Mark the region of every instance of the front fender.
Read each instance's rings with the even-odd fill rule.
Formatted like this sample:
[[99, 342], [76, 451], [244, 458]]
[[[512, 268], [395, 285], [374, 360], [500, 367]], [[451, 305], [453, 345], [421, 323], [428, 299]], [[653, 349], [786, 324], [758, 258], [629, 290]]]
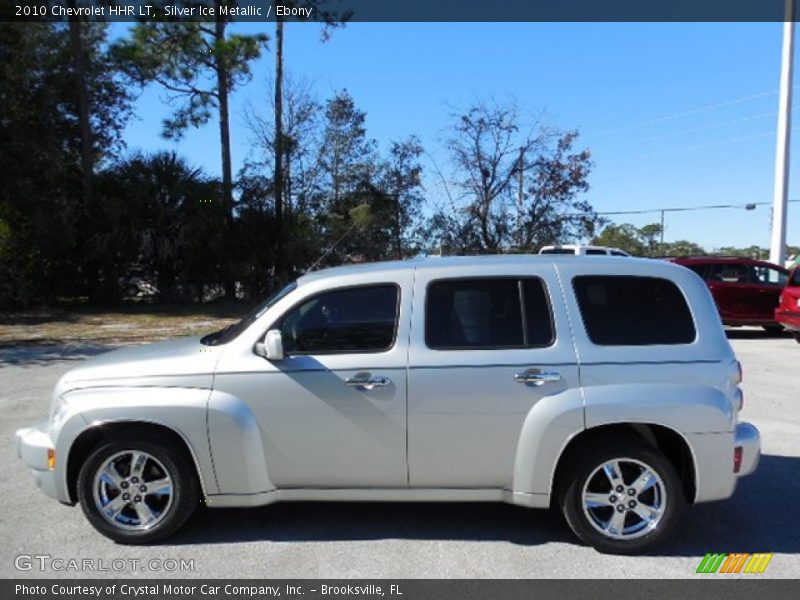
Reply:
[[208, 439], [206, 420], [207, 404], [210, 390], [198, 388], [146, 387], [97, 387], [77, 390], [64, 395], [68, 407], [65, 417], [50, 431], [56, 450], [56, 456], [65, 458], [57, 462], [59, 485], [67, 496], [67, 458], [73, 443], [82, 434], [95, 427], [113, 423], [149, 423], [167, 427], [181, 437], [189, 449], [198, 472], [202, 489], [206, 496], [218, 491]]
[[[210, 396], [208, 418], [209, 438], [219, 485], [219, 493], [227, 495], [261, 495], [276, 489], [269, 476], [266, 460], [267, 453], [264, 439], [256, 417], [247, 404], [232, 394], [216, 390]], [[272, 447], [271, 452], [281, 452], [278, 448]]]

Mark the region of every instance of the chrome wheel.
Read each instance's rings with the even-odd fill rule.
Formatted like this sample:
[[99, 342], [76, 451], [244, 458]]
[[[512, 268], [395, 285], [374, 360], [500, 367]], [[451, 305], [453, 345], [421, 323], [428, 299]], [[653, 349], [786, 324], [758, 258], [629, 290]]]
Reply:
[[94, 477], [92, 489], [96, 508], [103, 518], [119, 529], [130, 531], [138, 531], [150, 529], [158, 523], [168, 514], [173, 502], [173, 483], [169, 473], [162, 463], [149, 453], [138, 450], [127, 450], [113, 455], [103, 462]]
[[582, 490], [582, 503], [583, 511], [591, 526], [606, 537], [618, 540], [631, 540], [645, 535], [657, 527], [665, 513], [667, 500], [666, 487], [656, 470], [642, 461], [631, 458], [616, 458], [603, 463], [594, 470], [586, 480]]

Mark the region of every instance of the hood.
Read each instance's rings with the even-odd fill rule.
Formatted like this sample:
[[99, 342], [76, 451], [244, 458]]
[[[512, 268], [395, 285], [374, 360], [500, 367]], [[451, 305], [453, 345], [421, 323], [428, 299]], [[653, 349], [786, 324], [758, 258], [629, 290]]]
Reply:
[[138, 346], [125, 347], [105, 353], [87, 360], [77, 367], [70, 370], [62, 377], [57, 386], [57, 393], [61, 394], [72, 389], [105, 385], [189, 385], [193, 387], [210, 387], [215, 366], [223, 347], [206, 346], [200, 343], [200, 336], [193, 336]]

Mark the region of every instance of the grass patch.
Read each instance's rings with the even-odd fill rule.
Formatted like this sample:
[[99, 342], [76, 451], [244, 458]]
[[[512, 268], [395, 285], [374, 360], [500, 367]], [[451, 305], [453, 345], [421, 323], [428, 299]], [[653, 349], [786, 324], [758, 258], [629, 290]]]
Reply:
[[80, 343], [111, 344], [155, 341], [188, 335], [203, 335], [222, 328], [238, 320], [247, 310], [247, 306], [236, 304], [212, 304], [196, 306], [152, 306], [142, 305], [128, 306], [112, 309], [95, 309], [82, 306], [0, 313], [0, 346]]

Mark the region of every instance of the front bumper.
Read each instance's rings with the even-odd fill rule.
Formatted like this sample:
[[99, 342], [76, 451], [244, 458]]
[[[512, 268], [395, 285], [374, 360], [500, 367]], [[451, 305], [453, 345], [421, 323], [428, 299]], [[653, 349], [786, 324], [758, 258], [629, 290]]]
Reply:
[[738, 423], [735, 430], [734, 447], [742, 447], [742, 457], [740, 469], [737, 475], [740, 477], [748, 475], [755, 471], [758, 465], [761, 453], [760, 442], [760, 434], [757, 428], [751, 424], [746, 422]]
[[39, 421], [30, 427], [17, 430], [16, 435], [16, 453], [32, 471], [36, 485], [48, 496], [60, 500], [57, 479], [56, 471], [50, 468], [48, 458], [48, 450], [52, 450], [54, 446], [48, 432], [49, 426], [49, 420], [45, 418]]

